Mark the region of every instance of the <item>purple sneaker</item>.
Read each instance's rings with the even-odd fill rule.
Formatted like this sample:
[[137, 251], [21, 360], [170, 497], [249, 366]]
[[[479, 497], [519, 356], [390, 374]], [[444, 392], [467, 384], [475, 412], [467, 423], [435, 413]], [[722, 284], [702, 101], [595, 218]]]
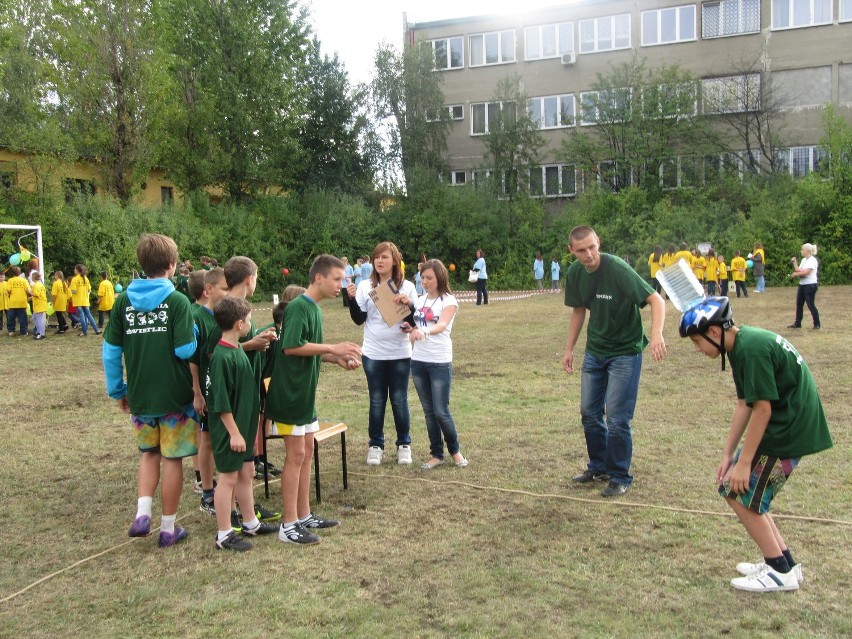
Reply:
[[145, 537], [150, 534], [151, 526], [151, 517], [146, 515], [141, 515], [135, 519], [128, 532], [128, 537]]
[[159, 537], [159, 547], [164, 548], [174, 545], [188, 536], [188, 532], [184, 529], [178, 526], [175, 526], [174, 533], [160, 532]]

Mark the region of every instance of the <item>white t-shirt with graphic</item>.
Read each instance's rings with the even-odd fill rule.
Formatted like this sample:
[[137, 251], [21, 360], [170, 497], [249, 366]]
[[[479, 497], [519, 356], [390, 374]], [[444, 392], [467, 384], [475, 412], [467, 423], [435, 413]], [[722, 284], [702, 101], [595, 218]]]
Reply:
[[[449, 323], [440, 333], [430, 335], [427, 339], [419, 340], [414, 343], [412, 359], [418, 361], [432, 363], [452, 363], [452, 348], [451, 331], [455, 319], [455, 315]], [[429, 299], [425, 293], [416, 300], [414, 315], [416, 328], [433, 327], [438, 323], [446, 308], [459, 306], [458, 302], [452, 294], [446, 294], [439, 298]]]
[[[377, 360], [387, 360], [408, 359], [412, 357], [412, 350], [408, 335], [400, 330], [401, 322], [389, 328], [369, 295], [373, 288], [372, 279], [366, 279], [361, 281], [356, 290], [355, 301], [361, 310], [367, 312], [367, 319], [364, 326], [364, 338], [361, 352], [370, 359]], [[414, 300], [417, 296], [415, 288], [412, 282], [404, 280], [400, 288], [400, 293]]]

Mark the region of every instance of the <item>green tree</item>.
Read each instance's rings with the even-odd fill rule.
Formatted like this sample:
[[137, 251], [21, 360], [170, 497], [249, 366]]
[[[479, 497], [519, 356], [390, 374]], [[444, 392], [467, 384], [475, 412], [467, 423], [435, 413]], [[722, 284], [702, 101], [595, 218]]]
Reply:
[[379, 167], [388, 185], [395, 183], [397, 174], [401, 172], [405, 193], [412, 193], [420, 173], [435, 182], [446, 168], [445, 157], [450, 121], [444, 102], [442, 87], [443, 79], [441, 73], [434, 71], [435, 61], [431, 47], [427, 43], [407, 48], [402, 53], [386, 43], [378, 48], [375, 58], [376, 75], [371, 85], [372, 105], [376, 121], [388, 123], [383, 137], [386, 151]]

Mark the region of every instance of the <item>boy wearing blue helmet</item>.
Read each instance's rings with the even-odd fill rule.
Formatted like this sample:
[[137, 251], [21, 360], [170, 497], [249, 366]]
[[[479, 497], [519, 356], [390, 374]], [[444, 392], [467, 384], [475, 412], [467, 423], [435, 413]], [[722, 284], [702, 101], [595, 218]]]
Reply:
[[787, 340], [779, 335], [759, 328], [734, 326], [729, 299], [720, 297], [709, 297], [682, 314], [679, 327], [680, 337], [689, 337], [697, 351], [714, 358], [720, 355], [730, 361], [738, 399], [721, 462], [715, 473], [720, 495], [724, 497], [762, 552], [765, 560], [758, 563], [739, 563], [735, 569], [743, 576], [732, 580], [731, 585], [738, 589], [756, 592], [797, 590], [803, 579], [802, 566], [796, 563], [769, 512], [771, 503], [803, 456], [830, 448], [832, 443], [822, 405], [813, 377], [803, 358]]

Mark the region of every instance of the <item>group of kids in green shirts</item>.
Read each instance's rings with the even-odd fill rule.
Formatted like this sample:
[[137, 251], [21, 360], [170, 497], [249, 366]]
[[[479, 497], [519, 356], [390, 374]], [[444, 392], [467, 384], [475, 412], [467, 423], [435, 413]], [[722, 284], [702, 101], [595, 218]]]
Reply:
[[[248, 298], [254, 293], [258, 269], [250, 259], [238, 256], [204, 275], [204, 287], [195, 311], [169, 280], [177, 263], [177, 247], [169, 237], [151, 234], [141, 237], [136, 254], [149, 279], [134, 281], [116, 302], [105, 336], [103, 356], [108, 392], [131, 417], [141, 455], [137, 515], [128, 533], [132, 537], [148, 536], [151, 529], [151, 501], [162, 472], [162, 519], [158, 545], [168, 547], [188, 536], [174, 522], [183, 481], [181, 459], [196, 453], [196, 432], [206, 413], [207, 427], [198, 442], [201, 450], [207, 438], [219, 474], [213, 502], [218, 525], [216, 548], [243, 551], [251, 547], [246, 538], [277, 532], [281, 541], [310, 545], [320, 540], [314, 531], [339, 524], [310, 512], [309, 485], [314, 433], [317, 429], [315, 398], [321, 362], [335, 363], [348, 371], [359, 367], [360, 349], [355, 343], [324, 344], [319, 300], [336, 297], [341, 290], [344, 265], [336, 256], [319, 255], [310, 269], [308, 289], [289, 290], [276, 319], [284, 318], [281, 332], [254, 330]], [[730, 582], [738, 589], [760, 592], [797, 590], [805, 577], [769, 513], [771, 503], [803, 456], [830, 448], [832, 443], [817, 387], [805, 360], [784, 337], [762, 329], [735, 326], [728, 298], [710, 296], [683, 313], [679, 323], [679, 336], [691, 339], [697, 352], [730, 361], [738, 400], [716, 476], [718, 488], [763, 554], [763, 561], [736, 565], [741, 576]], [[262, 520], [280, 517], [278, 512], [259, 517], [253, 500], [254, 446], [261, 409], [285, 440], [286, 455], [282, 478], [283, 520], [279, 527]], [[234, 497], [242, 510], [241, 536], [231, 524]], [[261, 407], [262, 368], [271, 375], [265, 406]], [[273, 355], [265, 367], [258, 356], [273, 344]], [[206, 490], [212, 490], [212, 470], [202, 476]], [[127, 383], [123, 378], [122, 358], [127, 369]]]

